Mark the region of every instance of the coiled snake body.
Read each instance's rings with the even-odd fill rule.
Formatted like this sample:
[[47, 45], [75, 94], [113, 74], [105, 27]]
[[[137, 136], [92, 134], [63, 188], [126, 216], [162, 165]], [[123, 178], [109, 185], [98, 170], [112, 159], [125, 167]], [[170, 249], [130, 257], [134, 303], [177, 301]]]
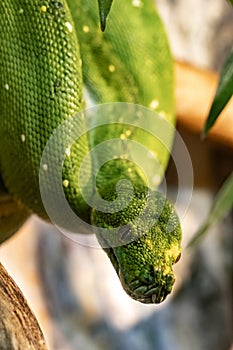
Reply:
[[[129, 102], [156, 109], [170, 122], [174, 124], [173, 77], [172, 61], [163, 27], [151, 0], [145, 0], [141, 3], [116, 1], [113, 5], [106, 33], [102, 33], [99, 29], [97, 4], [93, 1], [75, 0], [5, 0], [0, 3], [0, 167], [2, 179], [0, 183], [0, 232], [2, 241], [15, 232], [32, 212], [49, 221], [40, 195], [39, 176], [42, 155], [46, 145], [54, 131], [65, 121], [84, 108], [83, 85], [95, 103], [118, 102]], [[172, 288], [174, 281], [172, 266], [178, 259], [180, 255], [181, 230], [178, 218], [171, 204], [158, 192], [150, 190], [136, 165], [128, 163], [120, 158], [108, 162], [100, 169], [96, 181], [97, 191], [106, 202], [113, 203], [120, 194], [123, 205], [128, 199], [130, 187], [128, 182], [123, 183], [120, 191], [116, 192], [116, 187], [119, 180], [124, 179], [129, 180], [133, 189], [133, 194], [127, 206], [120, 210], [116, 207], [112, 212], [91, 208], [82, 195], [78, 178], [81, 162], [92, 146], [98, 145], [106, 138], [120, 138], [125, 132], [124, 126], [120, 124], [114, 127], [106, 125], [84, 135], [73, 144], [64, 162], [62, 172], [65, 196], [73, 211], [84, 221], [94, 226], [97, 237], [108, 255], [127, 293], [135, 299], [147, 303], [158, 303], [164, 300]], [[165, 170], [169, 156], [167, 149], [155, 141], [151, 149], [157, 153], [160, 165]], [[116, 228], [118, 233], [117, 238], [102, 236], [101, 228]], [[141, 142], [146, 135], [131, 128], [128, 133], [132, 139]], [[91, 178], [92, 165], [90, 161], [86, 166], [84, 176]], [[80, 116], [77, 128], [86, 122]], [[166, 230], [169, 221], [172, 225], [172, 230]], [[124, 244], [124, 238], [134, 237]], [[89, 196], [95, 198], [95, 194], [91, 190]], [[118, 244], [112, 245], [113, 239]], [[44, 172], [48, 165], [44, 164]], [[147, 214], [140, 216], [142, 211]]]

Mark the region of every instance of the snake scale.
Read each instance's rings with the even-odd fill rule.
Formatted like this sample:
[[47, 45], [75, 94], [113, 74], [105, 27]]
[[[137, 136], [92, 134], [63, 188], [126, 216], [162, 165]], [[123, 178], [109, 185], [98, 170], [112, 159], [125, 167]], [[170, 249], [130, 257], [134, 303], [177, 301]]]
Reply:
[[[173, 76], [172, 59], [163, 26], [151, 0], [135, 1], [123, 1], [115, 0], [112, 5], [106, 30], [103, 34], [99, 28], [98, 3], [92, 0], [5, 0], [0, 2], [0, 171], [0, 227], [1, 241], [5, 240], [18, 229], [31, 213], [35, 213], [42, 218], [49, 221], [40, 193], [39, 176], [42, 155], [48, 141], [55, 131], [63, 122], [84, 109], [86, 93], [95, 104], [118, 102], [134, 103], [160, 112], [174, 126]], [[149, 136], [133, 127], [126, 130], [123, 124], [98, 126], [94, 131], [85, 134], [73, 144], [63, 164], [62, 177], [65, 196], [72, 210], [84, 221], [92, 225], [99, 241], [112, 263], [126, 292], [133, 298], [144, 303], [161, 303], [171, 291], [175, 279], [172, 266], [180, 257], [181, 227], [177, 216], [171, 204], [157, 191], [149, 188], [137, 165], [128, 162], [120, 157], [110, 160], [100, 168], [96, 180], [96, 192], [87, 189], [88, 195], [95, 200], [96, 193], [100, 194], [106, 206], [105, 210], [99, 210], [98, 206], [93, 208], [83, 199], [78, 176], [81, 163], [91, 148], [99, 145], [104, 139], [121, 138], [125, 135], [138, 142], [144, 142], [157, 152], [159, 162], [165, 171], [170, 154], [163, 145], [151, 141]], [[99, 159], [93, 159], [84, 170], [84, 177], [92, 179], [92, 165]], [[113, 238], [111, 229], [108, 235], [102, 235], [101, 228], [116, 229], [117, 236]], [[75, 127], [82, 128], [86, 120], [80, 117]], [[127, 179], [118, 190], [117, 185], [121, 179]], [[107, 211], [109, 202], [112, 206], [113, 211]], [[167, 224], [171, 223], [172, 230], [167, 230]], [[55, 160], [59, 150], [54, 149]], [[133, 193], [128, 201], [129, 195], [133, 187]], [[119, 200], [122, 207], [118, 208]]]

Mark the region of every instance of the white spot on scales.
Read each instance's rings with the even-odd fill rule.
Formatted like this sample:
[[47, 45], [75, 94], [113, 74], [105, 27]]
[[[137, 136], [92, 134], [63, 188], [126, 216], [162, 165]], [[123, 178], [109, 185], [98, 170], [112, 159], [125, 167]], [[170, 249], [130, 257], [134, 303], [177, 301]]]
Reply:
[[66, 179], [64, 179], [63, 181], [63, 185], [66, 189], [69, 185], [69, 181]]
[[22, 133], [20, 137], [22, 142], [24, 143], [26, 139], [26, 136], [23, 134]]
[[142, 4], [141, 0], [132, 0], [132, 6], [137, 7], [141, 7], [142, 5]]
[[85, 25], [83, 25], [82, 29], [84, 33], [89, 33], [90, 29], [89, 26]]
[[73, 27], [71, 23], [70, 22], [66, 22], [65, 24], [67, 28], [69, 31], [70, 32], [74, 31], [73, 30]]
[[48, 170], [48, 165], [47, 164], [43, 164], [42, 167], [43, 170], [46, 171]]
[[47, 7], [44, 5], [42, 5], [40, 9], [42, 13], [43, 12], [47, 12]]
[[156, 186], [157, 185], [160, 183], [161, 177], [160, 175], [155, 175], [153, 178], [153, 182]]
[[69, 158], [71, 154], [71, 151], [69, 147], [65, 149], [65, 153]]
[[125, 131], [125, 135], [129, 137], [132, 133], [131, 130], [129, 130], [129, 129]]
[[108, 67], [108, 68], [111, 73], [115, 72], [116, 68], [113, 64], [110, 64]]
[[159, 104], [158, 100], [152, 100], [149, 106], [150, 108], [155, 109], [157, 108]]

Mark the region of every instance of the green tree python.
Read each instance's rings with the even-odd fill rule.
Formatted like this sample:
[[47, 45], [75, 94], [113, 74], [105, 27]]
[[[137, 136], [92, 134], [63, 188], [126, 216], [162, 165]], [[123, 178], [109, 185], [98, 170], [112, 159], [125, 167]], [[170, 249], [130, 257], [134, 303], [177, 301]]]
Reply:
[[[39, 174], [41, 169], [46, 172], [50, 164], [41, 164], [41, 158], [46, 145], [56, 129], [75, 114], [79, 116], [71, 128], [84, 129], [86, 121], [81, 112], [85, 106], [84, 97], [86, 92], [95, 104], [124, 102], [140, 105], [158, 113], [174, 126], [173, 73], [172, 59], [163, 26], [151, 0], [135, 1], [115, 1], [112, 6], [106, 31], [102, 33], [99, 27], [98, 6], [97, 1], [89, 0], [5, 0], [0, 2], [0, 169], [1, 173], [0, 190], [0, 227], [1, 241], [5, 240], [18, 229], [32, 212], [49, 221], [40, 193]], [[119, 156], [108, 161], [101, 166], [95, 180], [95, 192], [87, 186], [87, 193], [94, 208], [83, 197], [78, 175], [83, 160], [92, 147], [100, 145], [104, 140], [128, 138], [139, 143], [145, 143], [157, 156], [164, 172], [169, 158], [169, 151], [146, 132], [132, 126], [114, 123], [95, 127], [74, 142], [65, 157], [62, 169], [62, 184], [67, 201], [75, 214], [93, 227], [99, 241], [112, 263], [126, 292], [133, 298], [144, 303], [161, 303], [171, 291], [175, 279], [172, 266], [180, 258], [181, 227], [174, 209], [160, 192], [150, 188], [138, 166]], [[85, 165], [84, 176], [93, 182], [92, 167], [98, 161], [95, 157]], [[106, 207], [99, 210], [97, 196], [102, 198]], [[53, 151], [55, 161], [59, 151], [59, 147]], [[102, 228], [109, 230], [109, 235], [102, 235]], [[129, 180], [121, 183], [121, 188], [116, 189], [120, 180]], [[49, 190], [54, 186], [51, 182], [47, 185]], [[172, 229], [167, 230], [169, 222]]]

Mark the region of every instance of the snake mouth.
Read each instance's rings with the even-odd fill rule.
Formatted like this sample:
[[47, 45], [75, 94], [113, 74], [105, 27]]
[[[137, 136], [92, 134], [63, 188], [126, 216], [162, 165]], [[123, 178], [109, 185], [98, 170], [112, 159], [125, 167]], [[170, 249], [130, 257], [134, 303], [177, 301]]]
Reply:
[[118, 260], [116, 257], [112, 248], [108, 248], [104, 250], [106, 251], [115, 269], [123, 287], [127, 294], [134, 299], [142, 303], [149, 304], [158, 304], [164, 301], [171, 292], [175, 279], [171, 269], [166, 275], [161, 269], [156, 269], [151, 265], [147, 267], [142, 268], [139, 276], [131, 278], [130, 280], [126, 280], [125, 275], [121, 271], [120, 265]]
[[172, 289], [173, 285], [175, 281], [174, 275], [171, 274], [163, 275], [160, 274], [160, 279], [159, 277], [154, 279], [153, 283], [148, 283], [137, 278], [130, 281], [130, 283], [126, 284], [122, 275], [119, 272], [119, 276], [123, 287], [128, 294], [134, 299], [140, 302], [149, 304], [153, 303], [157, 304], [163, 302], [170, 293]]

